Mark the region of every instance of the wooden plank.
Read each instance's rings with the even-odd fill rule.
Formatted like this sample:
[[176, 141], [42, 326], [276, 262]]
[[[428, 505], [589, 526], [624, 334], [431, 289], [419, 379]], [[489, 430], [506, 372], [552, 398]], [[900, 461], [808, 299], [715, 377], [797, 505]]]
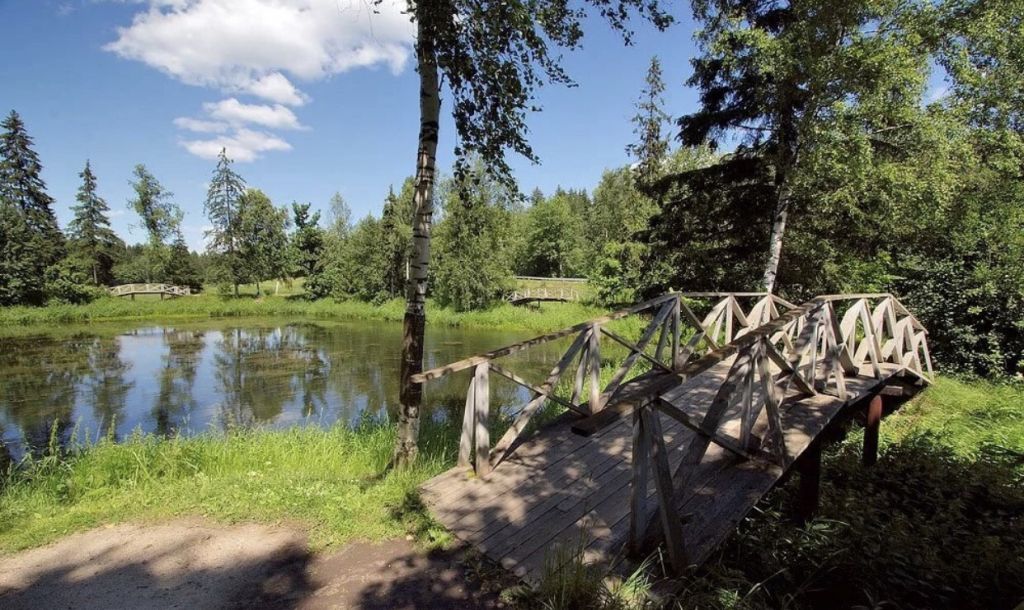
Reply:
[[670, 561], [675, 572], [680, 575], [687, 566], [681, 523], [678, 515], [675, 511], [674, 492], [670, 467], [663, 434], [657, 414], [649, 408], [640, 408], [641, 419], [644, 423], [643, 432], [648, 437], [645, 443], [649, 448], [654, 468], [654, 480], [658, 499], [660, 520]]
[[552, 387], [535, 386], [515, 373], [504, 368], [494, 362], [490, 362], [489, 366], [492, 371], [535, 393], [535, 397], [541, 397], [561, 405], [570, 410], [584, 416], [588, 415], [587, 412], [571, 402], [561, 398], [554, 394]]
[[[607, 404], [609, 400], [615, 396], [626, 376], [632, 368], [638, 358], [652, 338], [654, 334], [663, 323], [671, 312], [671, 303], [665, 303], [648, 325], [637, 344], [616, 371], [600, 396], [600, 402], [602, 406]], [[600, 331], [605, 332], [603, 327]]]
[[[496, 445], [494, 451], [499, 461], [503, 459], [508, 449], [516, 439], [525, 429], [533, 415], [548, 399], [557, 398], [552, 396], [552, 392], [559, 379], [564, 371], [582, 348], [588, 337], [588, 333], [581, 333], [561, 358], [542, 385], [534, 390], [539, 394], [526, 405], [522, 411]], [[556, 401], [576, 411], [577, 407], [569, 405], [561, 399]], [[493, 363], [477, 365], [490, 367]]]
[[491, 470], [490, 453], [490, 439], [488, 426], [489, 422], [489, 367], [486, 362], [476, 367], [474, 380], [475, 388], [474, 393], [475, 415], [475, 435], [476, 457], [474, 466], [477, 476], [482, 478], [488, 476]]
[[[657, 359], [648, 355], [638, 346], [632, 343], [615, 333], [606, 328], [600, 328], [601, 333], [640, 356], [653, 365], [668, 373], [674, 373], [674, 370]], [[664, 338], [666, 325], [662, 325], [662, 338]]]
[[649, 443], [650, 435], [646, 433], [642, 416], [642, 409], [634, 412], [633, 422], [632, 455], [631, 465], [632, 477], [630, 487], [630, 529], [629, 540], [632, 552], [636, 553], [640, 552], [640, 546], [642, 533], [641, 528], [645, 526], [648, 513], [647, 502], [647, 494], [650, 448]]
[[473, 434], [475, 422], [475, 395], [476, 381], [474, 376], [471, 380], [468, 389], [464, 409], [462, 428], [460, 439], [459, 451], [457, 464], [462, 467], [466, 467], [470, 465], [473, 440]]
[[588, 341], [588, 351], [590, 373], [589, 380], [589, 409], [592, 416], [602, 410], [603, 405], [601, 401], [600, 384], [601, 361], [600, 350], [600, 325], [595, 325], [591, 327]]

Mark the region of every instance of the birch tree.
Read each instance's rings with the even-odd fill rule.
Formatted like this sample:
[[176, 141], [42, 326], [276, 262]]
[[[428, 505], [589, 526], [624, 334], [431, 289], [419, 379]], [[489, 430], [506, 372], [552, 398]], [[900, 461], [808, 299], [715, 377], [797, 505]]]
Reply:
[[415, 57], [419, 77], [420, 119], [415, 178], [412, 245], [409, 260], [401, 365], [399, 429], [395, 453], [396, 465], [410, 464], [416, 457], [422, 395], [421, 384], [412, 383], [411, 377], [422, 370], [431, 228], [434, 209], [434, 191], [441, 106], [441, 75], [451, 100], [456, 136], [456, 178], [465, 173], [469, 156], [478, 156], [491, 174], [512, 187], [513, 181], [505, 156], [509, 150], [534, 162], [538, 161], [526, 137], [526, 116], [538, 107], [534, 96], [537, 87], [547, 82], [569, 84], [573, 82], [560, 65], [560, 56], [550, 48], [576, 49], [580, 44], [589, 9], [595, 11], [630, 43], [629, 19], [635, 14], [651, 20], [658, 28], [666, 28], [671, 21], [654, 0], [583, 0], [572, 5], [564, 0], [505, 1], [489, 0], [409, 0], [409, 12], [416, 25]]
[[[739, 143], [728, 162], [746, 165], [767, 179], [772, 193], [769, 206], [770, 230], [762, 280], [763, 288], [771, 293], [775, 287], [794, 187], [799, 183], [802, 157], [834, 126], [858, 125], [871, 135], [899, 128], [916, 109], [928, 69], [927, 42], [915, 28], [915, 17], [925, 10], [923, 2], [895, 0], [826, 0], [815, 2], [764, 0], [691, 0], [695, 18], [702, 26], [697, 37], [702, 54], [693, 60], [694, 72], [688, 83], [700, 91], [700, 109], [680, 119], [680, 137], [685, 145]], [[751, 181], [752, 173], [727, 171], [740, 181]]]

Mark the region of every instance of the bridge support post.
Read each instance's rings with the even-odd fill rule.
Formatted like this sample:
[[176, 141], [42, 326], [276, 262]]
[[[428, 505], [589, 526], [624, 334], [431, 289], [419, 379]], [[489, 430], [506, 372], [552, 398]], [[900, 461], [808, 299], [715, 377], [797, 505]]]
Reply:
[[863, 465], [868, 466], [874, 465], [877, 461], [878, 453], [880, 423], [882, 418], [883, 410], [883, 404], [881, 395], [874, 395], [868, 406], [867, 411], [863, 446], [862, 461]]
[[797, 504], [797, 520], [802, 523], [811, 520], [818, 510], [820, 497], [821, 451], [821, 446], [819, 442], [812, 442], [800, 457], [796, 465], [799, 475], [799, 492]]

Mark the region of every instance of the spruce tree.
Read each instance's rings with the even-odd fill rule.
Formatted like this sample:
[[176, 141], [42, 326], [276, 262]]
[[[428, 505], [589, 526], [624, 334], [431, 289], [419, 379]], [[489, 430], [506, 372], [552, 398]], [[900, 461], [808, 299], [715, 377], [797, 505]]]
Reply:
[[110, 281], [115, 252], [120, 241], [112, 229], [107, 214], [109, 208], [105, 200], [97, 194], [97, 182], [88, 160], [84, 169], [79, 175], [83, 181], [76, 196], [77, 205], [72, 206], [74, 217], [69, 225], [68, 230], [72, 248], [88, 264], [92, 281], [95, 286]]
[[322, 263], [321, 258], [324, 246], [324, 230], [319, 226], [320, 212], [311, 212], [311, 203], [301, 204], [294, 202], [292, 203], [293, 221], [296, 229], [291, 238], [291, 242], [296, 274], [308, 279], [316, 275]]
[[668, 141], [663, 136], [662, 128], [669, 119], [669, 115], [663, 110], [664, 102], [663, 95], [665, 88], [659, 59], [655, 56], [651, 60], [640, 100], [636, 104], [637, 114], [633, 117], [634, 133], [639, 137], [639, 141], [626, 147], [627, 153], [633, 156], [638, 162], [637, 173], [638, 184], [643, 188], [653, 184], [661, 172], [665, 161], [669, 146]]
[[245, 181], [231, 168], [232, 162], [227, 156], [226, 149], [222, 148], [208, 191], [204, 209], [213, 228], [205, 234], [209, 237], [209, 251], [220, 256], [234, 289], [234, 296], [238, 296], [238, 286], [244, 271], [237, 252], [240, 227], [239, 207], [241, 198], [245, 191]]
[[3, 129], [0, 139], [0, 199], [17, 208], [22, 215], [24, 224], [27, 229], [31, 255], [38, 266], [40, 275], [45, 267], [54, 264], [62, 258], [64, 253], [64, 240], [52, 208], [54, 200], [46, 193], [46, 186], [40, 175], [42, 168], [38, 156], [32, 147], [33, 143], [19, 115], [13, 110], [0, 125]]

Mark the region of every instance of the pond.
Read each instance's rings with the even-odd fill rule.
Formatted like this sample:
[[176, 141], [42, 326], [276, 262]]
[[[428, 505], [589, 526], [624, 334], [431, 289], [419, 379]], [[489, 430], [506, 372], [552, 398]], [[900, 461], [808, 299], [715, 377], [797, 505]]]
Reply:
[[[394, 419], [398, 409], [398, 378], [402, 329], [400, 323], [250, 320], [101, 324], [62, 327], [37, 333], [25, 330], [0, 332], [0, 439], [14, 457], [28, 449], [45, 447], [52, 436], [61, 444], [96, 440], [106, 434], [118, 441], [137, 431], [165, 436], [257, 426], [278, 428], [299, 425], [357, 425], [360, 421]], [[426, 367], [437, 366], [530, 337], [531, 333], [452, 328], [430, 328], [426, 342]], [[425, 416], [440, 420], [460, 419], [470, 375], [466, 372], [428, 383], [424, 400]], [[561, 341], [532, 348], [509, 361], [516, 371], [539, 383], [567, 347]], [[526, 390], [499, 380], [492, 382], [492, 405], [519, 405], [530, 398]]]

